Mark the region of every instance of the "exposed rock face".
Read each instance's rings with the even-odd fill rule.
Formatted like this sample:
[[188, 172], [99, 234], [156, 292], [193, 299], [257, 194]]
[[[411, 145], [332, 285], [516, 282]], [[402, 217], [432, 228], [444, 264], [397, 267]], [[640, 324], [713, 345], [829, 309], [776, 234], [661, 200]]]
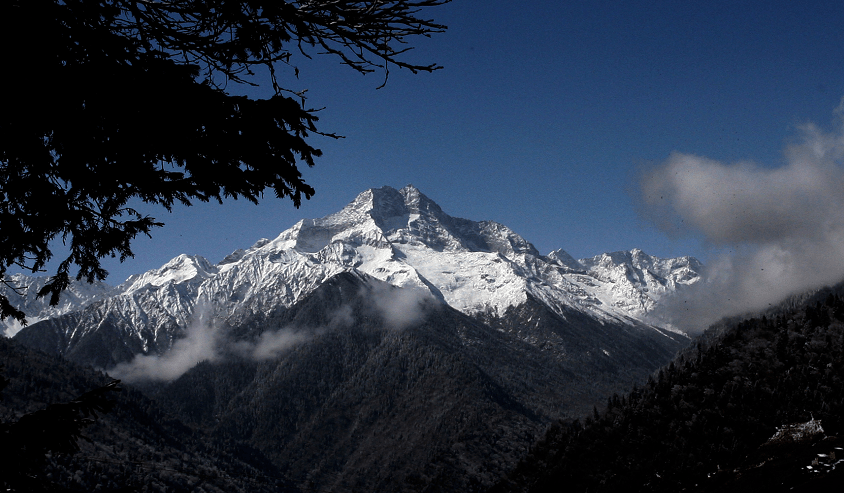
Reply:
[[[6, 277], [6, 283], [0, 283], [0, 294], [6, 297], [12, 305], [21, 310], [27, 315], [27, 323], [31, 324], [78, 310], [92, 303], [109, 297], [119, 293], [118, 289], [101, 282], [89, 283], [72, 280], [67, 290], [63, 292], [58, 305], [54, 306], [49, 306], [49, 296], [38, 298], [37, 293], [48, 281], [49, 277], [35, 277], [18, 274], [14, 274]], [[12, 338], [22, 327], [17, 320], [9, 318], [0, 321], [0, 336], [5, 335]]]

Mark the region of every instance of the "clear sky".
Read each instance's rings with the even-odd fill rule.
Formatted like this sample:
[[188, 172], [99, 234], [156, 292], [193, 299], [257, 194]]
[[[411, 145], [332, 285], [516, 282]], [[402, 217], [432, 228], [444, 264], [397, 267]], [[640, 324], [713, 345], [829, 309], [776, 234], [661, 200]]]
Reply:
[[844, 92], [844, 1], [545, 1], [457, 0], [424, 13], [449, 27], [447, 33], [416, 41], [412, 60], [439, 63], [445, 68], [430, 75], [392, 71], [387, 86], [378, 90], [383, 74], [359, 75], [328, 56], [296, 61], [301, 77], [281, 79], [294, 89], [308, 89], [310, 106], [322, 107], [320, 129], [345, 135], [341, 141], [315, 136], [312, 143], [324, 151], [315, 168], [303, 170], [306, 181], [316, 189], [316, 196], [296, 210], [290, 201], [269, 196], [258, 207], [244, 201], [176, 208], [172, 214], [156, 208], [146, 211], [167, 224], [134, 244], [136, 258], [122, 265], [108, 261], [109, 283], [116, 285], [129, 275], [157, 267], [180, 253], [200, 254], [215, 263], [237, 248], [246, 248], [262, 237], [272, 238], [304, 217], [315, 218], [337, 211], [365, 189], [387, 185], [399, 188], [412, 183], [454, 217], [502, 222], [534, 244], [543, 254], [561, 247], [577, 258], [636, 247], [659, 257], [694, 255], [706, 261], [710, 250], [702, 237], [689, 234], [672, 237], [642, 218], [637, 211], [638, 173], [666, 162], [674, 151], [724, 162], [752, 161], [770, 169], [784, 165], [783, 148], [797, 136], [797, 127], [810, 121], [828, 127]]

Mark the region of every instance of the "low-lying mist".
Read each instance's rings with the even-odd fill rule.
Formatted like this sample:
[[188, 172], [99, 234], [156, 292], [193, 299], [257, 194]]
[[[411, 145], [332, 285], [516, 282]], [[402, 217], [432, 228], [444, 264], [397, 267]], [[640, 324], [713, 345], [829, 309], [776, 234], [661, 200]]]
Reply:
[[[231, 357], [245, 358], [254, 361], [263, 361], [275, 358], [292, 348], [311, 341], [320, 335], [332, 330], [341, 330], [353, 326], [356, 322], [352, 305], [345, 304], [330, 313], [328, 322], [319, 327], [292, 327], [267, 328], [255, 341], [231, 340], [226, 332], [226, 324], [214, 318], [212, 307], [205, 301], [194, 306], [190, 324], [185, 330], [185, 336], [175, 341], [170, 350], [161, 355], [149, 354], [138, 354], [129, 362], [121, 363], [109, 370], [109, 375], [130, 383], [145, 381], [174, 381], [202, 361], [221, 361]], [[409, 287], [397, 288], [379, 281], [372, 281], [357, 294], [364, 301], [363, 312], [368, 316], [378, 317], [385, 330], [404, 330], [422, 322], [425, 316], [425, 306], [434, 300], [429, 292]]]
[[759, 310], [781, 301], [789, 295], [835, 283], [844, 279], [844, 119], [844, 98], [836, 110], [834, 129], [829, 132], [811, 123], [800, 126], [798, 139], [785, 150], [785, 165], [773, 168], [750, 162], [724, 163], [698, 156], [675, 153], [664, 163], [644, 173], [640, 182], [645, 215], [668, 233], [701, 235], [707, 243], [721, 252], [708, 262], [704, 274], [704, 281], [668, 300], [654, 315], [660, 320], [693, 333], [700, 331], [721, 318]]

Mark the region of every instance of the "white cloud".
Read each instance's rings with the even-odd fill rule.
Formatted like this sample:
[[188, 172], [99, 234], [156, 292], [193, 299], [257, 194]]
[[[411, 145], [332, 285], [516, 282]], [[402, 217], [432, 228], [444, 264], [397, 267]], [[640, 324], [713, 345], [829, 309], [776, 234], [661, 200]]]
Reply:
[[210, 320], [210, 310], [203, 305], [194, 308], [193, 319], [186, 331], [186, 337], [176, 340], [170, 350], [162, 355], [137, 355], [131, 362], [119, 364], [108, 372], [113, 376], [130, 383], [144, 380], [171, 381], [179, 377], [197, 364], [203, 361], [213, 361], [219, 359], [219, 327]]
[[309, 341], [328, 330], [348, 327], [355, 323], [351, 307], [344, 305], [333, 313], [326, 327], [311, 329], [299, 329], [291, 327], [282, 328], [277, 330], [270, 330], [263, 332], [257, 341], [253, 343], [242, 341], [234, 345], [236, 352], [242, 356], [258, 361], [275, 358], [281, 353], [298, 345]]
[[267, 331], [262, 333], [258, 341], [254, 344], [246, 346], [241, 346], [246, 352], [250, 358], [260, 361], [274, 358], [282, 352], [287, 350], [299, 344], [311, 339], [312, 335], [303, 331], [297, 331], [290, 329], [281, 329], [276, 331]]
[[[176, 341], [170, 350], [162, 355], [137, 355], [132, 361], [119, 364], [108, 372], [113, 376], [131, 383], [144, 380], [163, 381], [175, 380], [202, 361], [218, 361], [230, 355], [261, 361], [274, 358], [297, 345], [306, 343], [327, 331], [352, 326], [355, 322], [352, 306], [344, 305], [331, 314], [329, 322], [322, 327], [285, 327], [265, 330], [255, 342], [243, 341], [234, 342], [226, 340], [221, 324], [214, 323], [211, 309], [204, 305], [195, 307], [192, 324], [186, 329], [185, 337]], [[426, 291], [409, 288], [397, 288], [377, 281], [361, 294], [369, 304], [369, 308], [382, 318], [388, 329], [404, 329], [420, 322], [424, 317], [424, 305], [432, 299]]]
[[374, 283], [371, 287], [363, 296], [369, 297], [373, 307], [383, 319], [387, 327], [393, 329], [404, 329], [420, 323], [425, 318], [425, 305], [432, 300], [430, 293], [420, 288], [406, 287], [399, 288], [383, 283]]
[[800, 139], [785, 150], [786, 165], [770, 168], [747, 162], [728, 164], [697, 156], [675, 153], [663, 164], [644, 174], [641, 183], [642, 197], [647, 215], [668, 233], [700, 234], [710, 244], [726, 252], [710, 262], [704, 274], [707, 280], [666, 306], [661, 315], [683, 329], [698, 330], [722, 317], [765, 308], [792, 294], [844, 280], [844, 156], [844, 127], [839, 119], [835, 130], [827, 133], [812, 123], [800, 127]]

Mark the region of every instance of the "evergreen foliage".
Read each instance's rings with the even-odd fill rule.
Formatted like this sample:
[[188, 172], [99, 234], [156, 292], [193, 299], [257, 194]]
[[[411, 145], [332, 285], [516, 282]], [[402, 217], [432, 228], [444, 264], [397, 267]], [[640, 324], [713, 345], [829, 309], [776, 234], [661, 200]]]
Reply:
[[[811, 446], [834, 449], [844, 425], [844, 304], [840, 290], [819, 295], [799, 306], [740, 321], [701, 340], [649, 379], [648, 384], [621, 397], [611, 396], [604, 410], [579, 422], [555, 424], [507, 479], [498, 484], [495, 491], [731, 491], [776, 491], [799, 487], [814, 479], [809, 468]], [[819, 419], [827, 437], [822, 442], [770, 441], [780, 426]]]
[[[255, 203], [269, 187], [278, 197], [290, 197], [296, 206], [314, 193], [297, 168], [301, 162], [311, 167], [321, 153], [306, 140], [311, 133], [333, 135], [316, 130], [316, 111], [305, 106], [304, 92], [287, 89], [277, 76], [276, 67], [284, 67], [297, 79], [296, 57], [329, 53], [360, 73], [396, 66], [414, 71], [435, 71], [438, 67], [405, 61], [409, 39], [443, 31], [445, 27], [418, 16], [421, 9], [448, 2], [443, 0], [369, 2], [224, 0], [139, 1], [135, 0], [11, 0], [0, 3], [0, 45], [7, 47], [5, 63], [10, 71], [0, 84], [4, 100], [0, 126], [0, 282], [11, 265], [40, 272], [52, 257], [51, 240], [61, 240], [70, 250], [50, 282], [39, 292], [54, 304], [69, 282], [71, 265], [78, 266], [77, 279], [103, 280], [107, 273], [99, 262], [103, 257], [132, 257], [131, 240], [162, 224], [130, 207], [132, 200], [161, 205], [168, 210], [176, 203], [244, 198]], [[257, 68], [268, 72], [274, 94], [269, 99], [257, 100], [231, 94], [228, 85], [256, 84]], [[0, 294], [0, 317], [14, 317], [25, 323], [25, 315]]]
[[[264, 492], [289, 491], [287, 482], [260, 452], [231, 438], [220, 439], [207, 436], [200, 430], [187, 426], [161, 410], [157, 404], [129, 386], [118, 392], [104, 390], [112, 379], [90, 369], [83, 369], [68, 361], [29, 349], [9, 339], [0, 338], [0, 359], [7, 382], [0, 401], [0, 429], [3, 433], [0, 466], [0, 485], [11, 491], [62, 491], [85, 492], [149, 491]], [[45, 428], [36, 416], [56, 407], [60, 414], [76, 418], [76, 423], [86, 426], [81, 440], [61, 440], [73, 426], [54, 427], [56, 419], [47, 419]], [[82, 411], [96, 411], [98, 419], [86, 421]], [[16, 436], [15, 423], [32, 422]], [[39, 428], [50, 433], [41, 440]], [[85, 389], [98, 388], [86, 397]], [[109, 394], [105, 408], [104, 394]]]
[[[630, 381], [642, 381], [662, 362], [668, 361], [676, 348], [655, 343], [665, 336], [638, 328], [606, 325], [584, 316], [558, 317], [538, 302], [529, 302], [485, 322], [431, 300], [424, 303], [423, 316], [404, 329], [391, 328], [371, 300], [389, 286], [347, 271], [331, 278], [293, 306], [239, 320], [227, 333], [237, 335], [239, 341], [254, 341], [282, 327], [308, 336], [306, 341], [260, 362], [229, 357], [201, 363], [173, 381], [149, 393], [189, 425], [205, 429], [217, 437], [239, 437], [267, 455], [285, 476], [310, 479], [298, 487], [337, 492], [377, 491], [476, 492], [487, 490], [526, 453], [528, 447], [553, 419], [585, 413]], [[567, 351], [566, 358], [555, 352], [512, 336], [514, 331], [525, 330], [531, 320], [536, 334], [558, 334]], [[598, 330], [613, 334], [617, 345], [642, 346], [611, 359], [595, 351]], [[643, 330], [638, 340], [633, 333]]]
[[[87, 438], [82, 434], [83, 429], [94, 423], [98, 415], [110, 411], [114, 402], [108, 398], [108, 392], [119, 391], [118, 381], [113, 381], [108, 384], [85, 393], [69, 402], [55, 403], [37, 411], [25, 414], [15, 421], [7, 422], [0, 422], [0, 435], [3, 445], [0, 455], [0, 480], [8, 491], [30, 491], [40, 483], [37, 472], [42, 468], [45, 457], [50, 453], [71, 454], [79, 452], [79, 440]], [[10, 381], [0, 376], [0, 390], [4, 389]]]
[[[300, 487], [338, 491], [484, 491], [513, 466], [547, 425], [563, 416], [579, 416], [634, 382], [644, 382], [649, 374], [671, 358], [688, 339], [677, 336], [675, 341], [648, 327], [603, 323], [572, 309], [561, 317], [533, 298], [500, 314], [472, 318], [434, 300], [421, 301], [419, 316], [410, 326], [396, 330], [374, 299], [397, 289], [358, 272], [344, 272], [328, 279], [290, 307], [277, 306], [267, 312], [256, 310], [218, 321], [215, 359], [200, 363], [169, 384], [144, 384], [144, 391], [190, 426], [205, 430], [213, 436], [242, 440], [264, 453], [288, 478], [308, 478]], [[88, 315], [71, 314], [34, 324], [18, 333], [15, 340], [84, 365], [109, 368], [116, 361], [128, 361], [144, 349], [115, 316], [105, 316], [95, 303], [84, 310]], [[267, 336], [289, 334], [299, 342], [257, 360], [251, 349]], [[166, 330], [159, 330], [155, 342], [164, 345]], [[595, 348], [607, 348], [612, 357]]]

